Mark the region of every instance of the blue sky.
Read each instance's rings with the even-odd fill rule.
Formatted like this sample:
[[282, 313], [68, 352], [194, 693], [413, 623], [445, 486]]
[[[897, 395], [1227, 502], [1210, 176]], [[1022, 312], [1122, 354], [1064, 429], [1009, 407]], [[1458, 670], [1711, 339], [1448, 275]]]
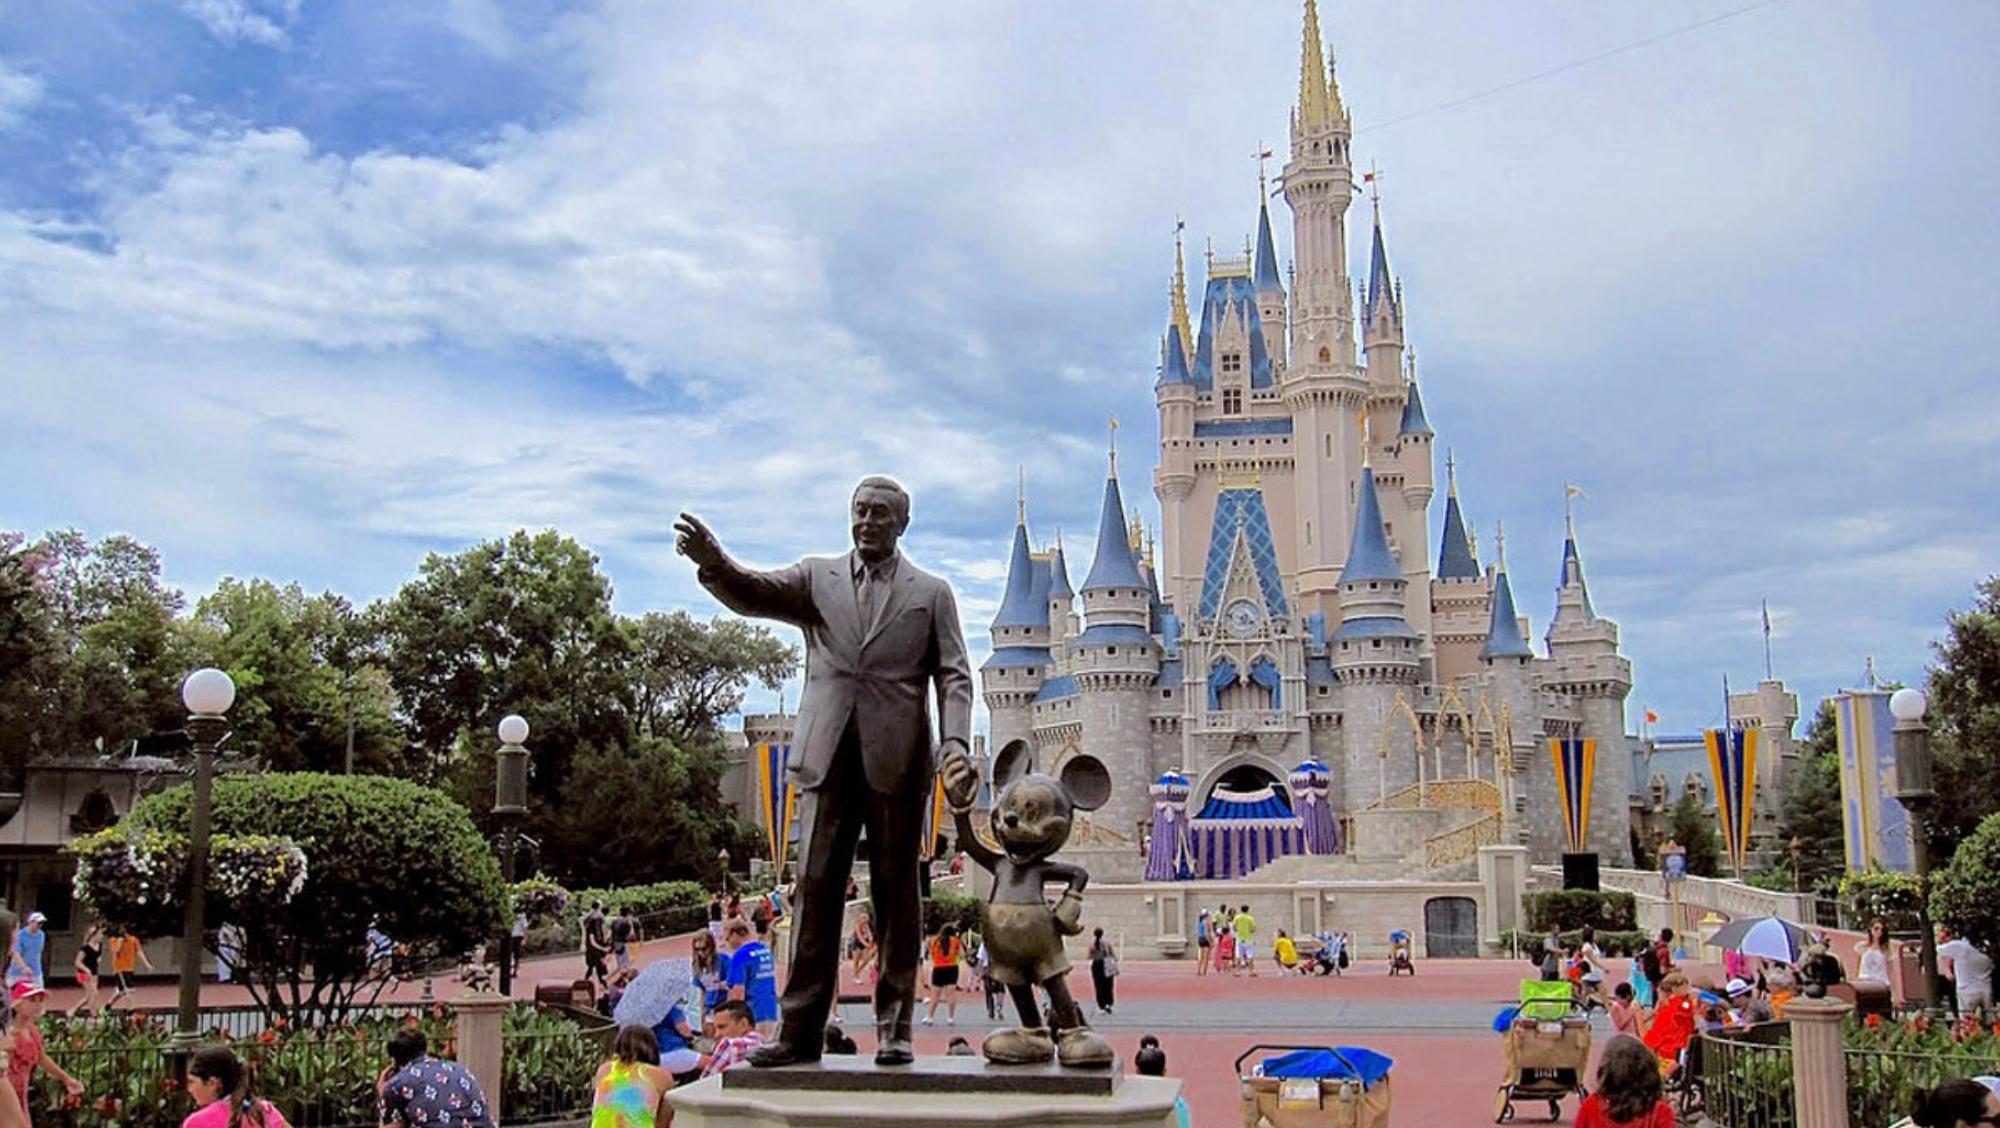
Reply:
[[[668, 539], [673, 512], [694, 507], [745, 557], [768, 563], [843, 544], [842, 499], [860, 473], [887, 468], [917, 493], [911, 553], [958, 584], [977, 648], [994, 607], [1021, 464], [1037, 539], [1093, 524], [1108, 414], [1121, 417], [1128, 505], [1156, 513], [1144, 474], [1175, 214], [1227, 251], [1254, 227], [1257, 147], [1282, 147], [1298, 74], [1296, 3], [714, 5], [293, 0], [0, 1], [0, 381], [9, 420], [0, 460], [0, 527], [128, 531], [163, 548], [172, 579], [199, 593], [224, 574], [264, 574], [370, 598], [394, 591], [422, 556], [522, 526], [558, 526], [601, 552], [622, 609], [710, 608]], [[1855, 680], [1870, 653], [1886, 677], [1918, 676], [1946, 616], [1996, 562], [1996, 261], [2000, 11], [1990, 5], [1712, 2], [1407, 5], [1382, 0], [1323, 8], [1362, 162], [1380, 163], [1391, 261], [1403, 278], [1427, 404], [1486, 549], [1504, 517], [1516, 594], [1540, 634], [1553, 606], [1565, 480], [1585, 486], [1578, 527], [1597, 608], [1620, 621], [1643, 703], [1680, 731], [1715, 721], [1722, 674], [1747, 687], [1763, 669], [1758, 600], [1770, 599], [1777, 670], [1809, 699]]]

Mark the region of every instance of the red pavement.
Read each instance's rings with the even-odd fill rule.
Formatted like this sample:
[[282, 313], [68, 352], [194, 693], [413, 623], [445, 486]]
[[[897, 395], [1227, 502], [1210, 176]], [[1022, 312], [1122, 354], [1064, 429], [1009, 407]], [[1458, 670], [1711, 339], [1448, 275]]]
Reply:
[[[1417, 976], [1389, 978], [1377, 962], [1364, 961], [1339, 980], [1265, 974], [1259, 977], [1196, 977], [1190, 962], [1129, 962], [1118, 980], [1119, 1013], [1099, 1023], [1128, 1064], [1142, 1033], [1155, 1033], [1169, 1056], [1169, 1072], [1183, 1081], [1197, 1128], [1241, 1125], [1234, 1058], [1256, 1041], [1363, 1045], [1394, 1057], [1392, 1124], [1452, 1128], [1490, 1124], [1501, 1059], [1501, 1044], [1488, 1025], [1493, 1012], [1515, 993], [1527, 965], [1519, 960], [1420, 961]], [[1261, 1004], [1281, 1006], [1294, 1016], [1315, 1001], [1359, 1004], [1373, 1015], [1364, 1028], [1344, 1031], [1278, 1017], [1267, 1030], [1245, 1031]], [[918, 1027], [917, 1052], [942, 1055], [954, 1033], [977, 1043], [989, 1027], [978, 994], [962, 994], [957, 1026]], [[1396, 1004], [1457, 1005], [1465, 1010], [1463, 1025], [1417, 1033], [1395, 1027]], [[582, 974], [581, 956], [567, 955], [527, 960], [514, 986], [517, 997], [528, 998], [538, 980], [570, 980]], [[171, 981], [142, 984], [133, 997], [140, 1006], [170, 1006], [176, 995]], [[688, 953], [688, 936], [643, 944], [637, 962]], [[208, 983], [203, 1002], [219, 1005], [249, 1001], [243, 988]], [[867, 1020], [850, 1007], [849, 1024], [864, 1053], [873, 1050]], [[71, 1006], [78, 994], [74, 985], [54, 987], [55, 1005]], [[432, 987], [437, 998], [450, 998], [459, 988], [449, 977], [439, 977]], [[407, 983], [385, 999], [412, 1000], [422, 997], [421, 985]], [[1087, 1000], [1090, 987], [1085, 968], [1078, 966], [1071, 983]], [[1544, 1109], [1530, 1104], [1519, 1115], [1533, 1123]], [[1575, 1115], [1573, 1100], [1564, 1104], [1562, 1124]], [[1133, 1012], [1159, 1017], [1147, 1026]]]

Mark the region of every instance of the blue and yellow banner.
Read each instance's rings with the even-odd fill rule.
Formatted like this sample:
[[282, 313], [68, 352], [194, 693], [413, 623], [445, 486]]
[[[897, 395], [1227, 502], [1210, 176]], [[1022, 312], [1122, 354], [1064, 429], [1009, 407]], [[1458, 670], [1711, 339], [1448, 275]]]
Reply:
[[787, 771], [790, 746], [783, 744], [758, 744], [754, 750], [753, 761], [757, 776], [757, 793], [767, 831], [772, 863], [781, 872], [785, 864], [796, 799]]
[[927, 862], [933, 860], [937, 854], [937, 839], [952, 823], [946, 800], [942, 774], [934, 776], [932, 793], [925, 809], [924, 831], [920, 857]]
[[1552, 738], [1549, 742], [1564, 820], [1569, 853], [1583, 853], [1587, 849], [1596, 749], [1595, 739], [1574, 739]]
[[1894, 720], [1888, 709], [1888, 691], [1859, 690], [1843, 692], [1834, 698], [1840, 773], [1846, 865], [1851, 873], [1877, 867], [1907, 873], [1912, 870], [1908, 812], [1895, 797]]
[[1746, 859], [1752, 828], [1758, 730], [1750, 728], [1735, 728], [1730, 730], [1710, 729], [1704, 733], [1713, 776], [1718, 814], [1725, 849], [1739, 877]]

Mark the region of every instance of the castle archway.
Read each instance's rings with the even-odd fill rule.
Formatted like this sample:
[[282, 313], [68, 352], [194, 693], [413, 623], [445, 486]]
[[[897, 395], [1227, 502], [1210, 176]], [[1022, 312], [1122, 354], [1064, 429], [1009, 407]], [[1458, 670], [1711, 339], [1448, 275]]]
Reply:
[[1268, 788], [1272, 795], [1281, 801], [1287, 814], [1291, 812], [1291, 797], [1286, 781], [1285, 771], [1266, 757], [1254, 752], [1240, 752], [1225, 758], [1205, 772], [1196, 785], [1190, 810], [1198, 816], [1216, 796], [1218, 791], [1233, 795], [1254, 793]]

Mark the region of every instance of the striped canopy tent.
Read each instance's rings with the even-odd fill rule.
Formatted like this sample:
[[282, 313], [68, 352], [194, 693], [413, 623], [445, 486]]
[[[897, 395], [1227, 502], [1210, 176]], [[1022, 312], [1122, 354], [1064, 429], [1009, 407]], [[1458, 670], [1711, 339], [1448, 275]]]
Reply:
[[1339, 852], [1339, 837], [1336, 821], [1328, 801], [1331, 778], [1329, 768], [1322, 762], [1309, 758], [1295, 767], [1288, 779], [1293, 798], [1293, 807], [1302, 822], [1306, 851], [1316, 855], [1333, 854]]
[[1304, 822], [1294, 813], [1279, 784], [1275, 783], [1244, 792], [1217, 786], [1190, 825], [1194, 875], [1210, 879], [1239, 877], [1279, 857], [1306, 852]]
[[1150, 788], [1153, 804], [1152, 830], [1145, 878], [1150, 881], [1185, 880], [1194, 876], [1188, 805], [1193, 785], [1188, 777], [1177, 771], [1170, 770], [1162, 775]]

